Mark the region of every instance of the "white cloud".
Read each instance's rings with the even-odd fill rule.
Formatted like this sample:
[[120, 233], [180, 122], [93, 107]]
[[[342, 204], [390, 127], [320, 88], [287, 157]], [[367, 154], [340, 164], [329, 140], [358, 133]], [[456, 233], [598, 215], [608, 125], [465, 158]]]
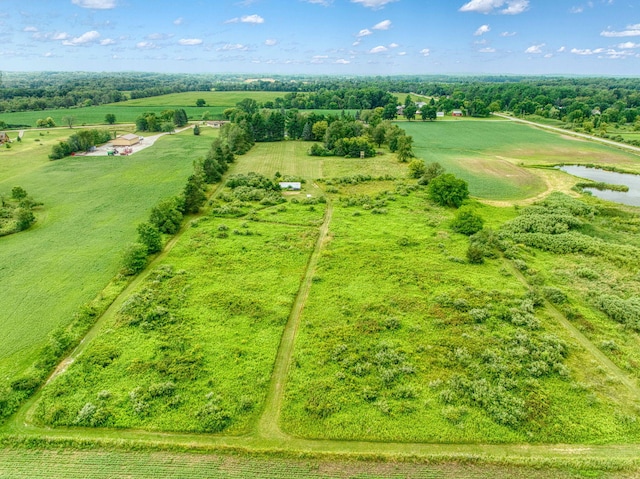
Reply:
[[244, 51], [248, 50], [248, 47], [242, 44], [234, 44], [228, 43], [217, 49], [217, 51]]
[[593, 50], [589, 49], [582, 49], [572, 48], [571, 53], [579, 55], [588, 55], [599, 54], [604, 52], [606, 51], [602, 48], [598, 48]]
[[403, 52], [399, 52], [398, 55], [399, 56], [404, 56], [408, 53], [404, 51]]
[[278, 41], [275, 39], [266, 39], [264, 43], [267, 46], [274, 46], [278, 44]]
[[544, 57], [545, 58], [552, 58], [554, 55], [551, 53], [547, 53], [549, 54], [545, 54]]
[[112, 9], [116, 7], [116, 0], [72, 0], [72, 3], [83, 8], [96, 9]]
[[141, 41], [143, 42], [139, 42], [136, 44], [136, 48], [141, 49], [152, 49], [157, 48], [156, 44], [152, 43], [154, 42], [146, 41]]
[[500, 34], [501, 37], [511, 37], [516, 35], [518, 33], [514, 32], [510, 32], [506, 31]]
[[193, 38], [191, 39], [179, 39], [178, 43], [183, 46], [191, 46], [200, 45], [204, 42], [203, 41], [202, 39]]
[[362, 38], [362, 37], [371, 35], [373, 33], [371, 30], [367, 29], [363, 29], [359, 31], [359, 33], [355, 36], [358, 38]]
[[182, 17], [176, 18], [173, 22], [174, 25], [182, 25], [184, 22], [184, 18]]
[[627, 49], [640, 48], [640, 44], [631, 42], [627, 42], [619, 44], [618, 43], [617, 47], [623, 49]]
[[388, 30], [390, 27], [392, 23], [390, 20], [385, 20], [378, 23], [375, 26], [371, 27], [375, 30]]
[[61, 33], [56, 33], [51, 36], [51, 39], [55, 41], [61, 41], [66, 40], [70, 37], [69, 36], [66, 32], [59, 32]]
[[351, 0], [352, 3], [356, 3], [361, 4], [365, 7], [374, 9], [375, 10], [383, 8], [386, 4], [394, 2], [399, 0]]
[[147, 35], [145, 38], [149, 40], [166, 40], [173, 37], [173, 35], [172, 34], [158, 33], [154, 33]]
[[479, 50], [480, 53], [495, 53], [496, 51], [496, 49], [492, 47], [487, 47]]
[[36, 27], [32, 26], [28, 26], [23, 29], [24, 32], [38, 32], [38, 29]]
[[[464, 12], [474, 12], [487, 14], [495, 12], [494, 10], [502, 8], [497, 13], [504, 14], [513, 15], [522, 13], [528, 9], [529, 4], [529, 0], [472, 0], [460, 7], [459, 11]], [[501, 7], [505, 6], [506, 3], [506, 9]]]
[[89, 43], [95, 42], [100, 36], [99, 32], [95, 31], [90, 31], [85, 33], [78, 37], [76, 37], [70, 40], [64, 40], [62, 45], [71, 46], [76, 46], [83, 45]]
[[332, 4], [333, 2], [333, 0], [304, 0], [308, 3], [314, 4], [318, 4], [324, 6], [328, 6]]
[[575, 14], [583, 13], [584, 11], [584, 7], [582, 6], [578, 6], [576, 7], [572, 7], [569, 11], [570, 13]]
[[251, 14], [253, 15], [246, 15], [241, 17], [240, 20], [243, 23], [260, 24], [264, 23], [264, 18], [256, 14]]
[[557, 51], [558, 53], [562, 53], [566, 51], [566, 47], [564, 46], [560, 47]]
[[334, 63], [338, 64], [342, 64], [344, 65], [352, 63], [348, 60], [344, 59], [339, 59]]
[[101, 46], [107, 46], [116, 44], [116, 41], [110, 38], [108, 38], [101, 40], [100, 43]]
[[534, 54], [541, 54], [542, 52], [541, 48], [545, 46], [544, 42], [543, 44], [535, 45], [533, 45], [529, 47], [525, 50], [525, 53]]
[[489, 25], [485, 24], [481, 26], [475, 31], [474, 36], [479, 36], [489, 32], [491, 29]]
[[389, 48], [394, 49], [394, 48], [398, 48], [400, 45], [396, 43], [391, 43], [389, 46]]
[[636, 24], [634, 25], [630, 25], [626, 27], [626, 30], [620, 31], [602, 31], [599, 35], [606, 37], [621, 37], [640, 36], [640, 24]]
[[369, 51], [369, 53], [376, 54], [376, 53], [380, 53], [388, 51], [388, 48], [384, 46], [380, 45], [373, 48]]
[[426, 48], [420, 51], [420, 55], [421, 54], [424, 56], [429, 56], [430, 54], [430, 49]]

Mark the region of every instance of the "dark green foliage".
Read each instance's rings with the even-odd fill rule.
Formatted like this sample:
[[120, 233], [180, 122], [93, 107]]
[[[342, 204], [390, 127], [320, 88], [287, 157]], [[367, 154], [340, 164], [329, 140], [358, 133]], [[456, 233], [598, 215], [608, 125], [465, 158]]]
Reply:
[[116, 118], [115, 114], [110, 113], [105, 115], [105, 122], [111, 125], [112, 125], [116, 122]]
[[[334, 154], [337, 156], [343, 156], [349, 158], [359, 158], [362, 154], [367, 158], [376, 156], [376, 152], [373, 144], [364, 137], [354, 137], [352, 138], [343, 138], [338, 140], [335, 144]], [[323, 156], [321, 155], [313, 155], [316, 156]]]
[[174, 123], [176, 127], [181, 127], [185, 126], [188, 122], [188, 120], [187, 115], [184, 109], [176, 109], [174, 112], [173, 119], [173, 123]]
[[225, 185], [231, 189], [235, 189], [242, 186], [247, 187], [267, 190], [276, 191], [280, 191], [280, 187], [279, 184], [263, 175], [251, 172], [245, 175], [241, 174], [230, 176]]
[[458, 207], [469, 197], [468, 185], [465, 181], [456, 177], [452, 174], [443, 174], [438, 176], [429, 182], [427, 189], [428, 194], [430, 199], [441, 206]]
[[206, 199], [206, 188], [203, 172], [196, 172], [189, 177], [185, 186], [183, 193], [184, 199], [183, 208], [182, 210], [184, 214], [194, 214], [199, 212], [201, 206], [205, 205]]
[[145, 245], [149, 254], [153, 254], [162, 250], [162, 237], [160, 231], [157, 226], [150, 223], [142, 223], [137, 226], [138, 238], [138, 242]]
[[455, 232], [470, 236], [482, 230], [484, 223], [484, 221], [481, 216], [471, 209], [465, 207], [458, 210], [451, 225], [452, 228]]
[[88, 151], [93, 147], [107, 142], [111, 140], [111, 135], [109, 131], [93, 129], [91, 130], [82, 130], [72, 135], [65, 141], [60, 142], [52, 147], [52, 151], [49, 155], [50, 160], [57, 160], [76, 152]]
[[608, 294], [599, 294], [593, 296], [592, 300], [598, 308], [606, 314], [610, 318], [618, 322], [623, 324], [636, 331], [640, 331], [640, 298], [635, 296], [625, 300], [617, 296]]
[[484, 261], [484, 252], [483, 248], [474, 243], [470, 243], [467, 249], [466, 256], [469, 263], [476, 264], [482, 264]]
[[426, 166], [423, 160], [418, 159], [410, 161], [408, 165], [409, 178], [421, 178], [425, 174], [426, 170]]
[[30, 209], [24, 208], [17, 208], [15, 213], [16, 221], [16, 231], [22, 231], [27, 229], [36, 221], [35, 217], [33, 213]]
[[14, 187], [13, 187], [11, 191], [11, 195], [12, 199], [17, 200], [21, 200], [27, 197], [28, 195], [26, 191], [22, 187], [18, 186]]
[[568, 299], [565, 293], [557, 288], [553, 287], [544, 287], [543, 292], [544, 296], [552, 303], [559, 305], [566, 303]]
[[200, 127], [197, 125], [195, 125], [193, 129], [193, 133], [195, 136], [199, 136], [200, 134]]
[[206, 100], [200, 98], [196, 100], [196, 106], [198, 107], [202, 107], [206, 106]]
[[148, 253], [145, 245], [138, 243], [136, 243], [129, 246], [125, 251], [123, 256], [121, 272], [128, 277], [136, 274], [143, 270], [146, 266]]
[[424, 173], [419, 180], [417, 184], [424, 185], [428, 185], [432, 180], [438, 176], [442, 175], [445, 171], [443, 167], [437, 162], [431, 162], [433, 163], [426, 164]]
[[183, 216], [182, 212], [183, 206], [183, 201], [177, 197], [173, 197], [162, 201], [151, 210], [149, 222], [158, 228], [160, 232], [167, 234], [173, 234], [177, 232], [181, 224]]

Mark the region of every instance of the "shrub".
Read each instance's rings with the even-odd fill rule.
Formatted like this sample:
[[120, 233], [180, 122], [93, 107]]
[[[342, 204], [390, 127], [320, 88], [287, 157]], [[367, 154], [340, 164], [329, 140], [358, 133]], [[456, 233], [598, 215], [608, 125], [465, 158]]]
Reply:
[[122, 262], [122, 268], [121, 270], [122, 274], [129, 276], [135, 275], [144, 269], [147, 263], [147, 257], [148, 253], [147, 248], [144, 244], [136, 243], [129, 246], [125, 251]]
[[427, 189], [428, 194], [431, 200], [441, 206], [459, 207], [469, 196], [468, 186], [465, 181], [456, 177], [452, 174], [443, 174], [438, 176], [429, 182]]
[[461, 208], [456, 214], [451, 226], [454, 231], [465, 235], [470, 236], [482, 230], [484, 222], [482, 217], [469, 208]]

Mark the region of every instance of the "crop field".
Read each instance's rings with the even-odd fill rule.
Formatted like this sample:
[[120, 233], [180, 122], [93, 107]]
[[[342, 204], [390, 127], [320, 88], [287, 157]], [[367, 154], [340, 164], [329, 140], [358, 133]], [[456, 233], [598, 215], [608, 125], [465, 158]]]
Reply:
[[[147, 218], [150, 209], [159, 199], [178, 193], [192, 168], [192, 161], [205, 154], [215, 134], [214, 130], [207, 130], [200, 138], [190, 134], [174, 135], [160, 139], [154, 148], [141, 151], [132, 156], [102, 157], [76, 156], [53, 162], [46, 158], [56, 139], [54, 132], [41, 137], [36, 132], [27, 132], [23, 141], [0, 153], [0, 192], [7, 194], [13, 186], [20, 185], [32, 196], [44, 204], [38, 211], [36, 224], [27, 231], [0, 238], [0, 261], [3, 273], [0, 278], [0, 312], [0, 324], [4, 339], [0, 345], [0, 375], [3, 379], [20, 373], [49, 333], [57, 327], [68, 324], [79, 307], [93, 299], [118, 271], [121, 254], [126, 244], [135, 240], [135, 226]], [[56, 131], [61, 137], [69, 131]]]
[[485, 199], [515, 200], [533, 196], [545, 190], [544, 182], [533, 172], [522, 167], [566, 163], [587, 164], [592, 163], [617, 165], [621, 168], [639, 172], [638, 156], [593, 142], [560, 135], [506, 121], [485, 122], [481, 121], [438, 121], [434, 122], [405, 122], [401, 125], [414, 139], [414, 149], [417, 156], [428, 162], [437, 161], [447, 170], [468, 181], [471, 194]]

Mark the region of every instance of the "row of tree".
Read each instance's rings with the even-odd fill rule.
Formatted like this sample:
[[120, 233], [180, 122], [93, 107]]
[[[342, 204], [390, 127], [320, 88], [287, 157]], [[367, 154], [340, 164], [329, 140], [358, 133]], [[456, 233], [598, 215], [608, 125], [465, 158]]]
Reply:
[[184, 127], [188, 122], [188, 118], [184, 109], [177, 109], [173, 110], [165, 110], [158, 115], [153, 112], [144, 113], [136, 119], [136, 127], [137, 131], [157, 132], [169, 132], [173, 131], [175, 127]]
[[71, 135], [66, 141], [62, 141], [52, 147], [49, 157], [52, 160], [57, 160], [65, 157], [77, 152], [84, 152], [88, 151], [93, 147], [107, 142], [111, 140], [111, 134], [108, 130], [91, 129], [89, 130], [81, 130]]

